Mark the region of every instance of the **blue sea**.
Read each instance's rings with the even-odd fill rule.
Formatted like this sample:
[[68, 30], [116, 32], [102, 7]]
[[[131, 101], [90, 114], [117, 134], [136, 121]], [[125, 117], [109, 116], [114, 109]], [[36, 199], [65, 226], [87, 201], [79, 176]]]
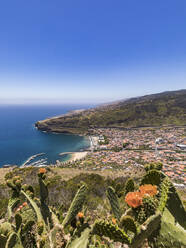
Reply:
[[71, 110], [88, 108], [93, 106], [77, 105], [49, 105], [51, 106], [43, 105], [39, 106], [33, 105], [34, 106], [12, 105], [0, 105], [0, 167], [6, 164], [15, 164], [19, 166], [23, 164], [30, 156], [40, 153], [45, 153], [42, 157], [47, 159], [47, 164], [55, 163], [57, 160], [64, 161], [68, 159], [68, 155], [64, 156], [59, 156], [59, 153], [68, 152], [79, 151], [86, 148], [90, 145], [88, 137], [77, 136], [79, 135], [60, 134], [46, 133], [38, 131], [34, 126], [34, 123], [39, 120], [42, 120], [46, 118], [66, 113]]

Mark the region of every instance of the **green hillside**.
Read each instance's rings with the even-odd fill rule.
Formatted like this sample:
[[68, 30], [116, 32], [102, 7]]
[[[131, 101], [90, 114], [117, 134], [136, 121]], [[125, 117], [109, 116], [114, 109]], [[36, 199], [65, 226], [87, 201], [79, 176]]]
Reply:
[[117, 127], [121, 128], [130, 127], [155, 126], [168, 125], [186, 125], [186, 90], [180, 90], [178, 91], [173, 91], [133, 98], [115, 103], [101, 106], [96, 108], [73, 113], [37, 122], [36, 126], [40, 130], [44, 131], [78, 133], [82, 133], [86, 132], [89, 128], [108, 127]]

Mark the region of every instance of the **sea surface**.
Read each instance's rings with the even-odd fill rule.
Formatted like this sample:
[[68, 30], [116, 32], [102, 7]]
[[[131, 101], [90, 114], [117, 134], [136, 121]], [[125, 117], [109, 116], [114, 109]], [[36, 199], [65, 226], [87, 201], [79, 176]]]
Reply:
[[34, 105], [32, 106], [14, 105], [0, 105], [0, 167], [6, 164], [12, 164], [21, 165], [31, 156], [40, 153], [44, 153], [42, 159], [47, 158], [47, 164], [55, 163], [57, 159], [58, 160], [63, 161], [67, 160], [69, 155], [63, 156], [59, 156], [59, 153], [66, 152], [70, 152], [79, 151], [86, 148], [90, 145], [89, 138], [76, 135], [46, 133], [38, 131], [34, 126], [34, 123], [39, 120], [42, 120], [48, 117], [52, 117], [66, 113], [71, 110], [79, 109], [83, 109], [92, 107], [93, 106], [77, 105], [49, 105], [51, 106], [43, 105], [38, 106]]

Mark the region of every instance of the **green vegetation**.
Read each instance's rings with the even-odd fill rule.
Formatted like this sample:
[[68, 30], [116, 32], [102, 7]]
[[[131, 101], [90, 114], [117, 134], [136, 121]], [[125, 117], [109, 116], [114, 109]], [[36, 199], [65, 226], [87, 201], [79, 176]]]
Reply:
[[104, 135], [104, 141], [99, 141], [99, 145], [105, 145], [109, 144], [109, 140], [107, 136]]
[[162, 170], [163, 164], [160, 162], [153, 162], [155, 163], [150, 163], [145, 165], [144, 167], [147, 172], [150, 170], [155, 170], [153, 169], [158, 170]]
[[[68, 191], [72, 190], [72, 196], [68, 206], [63, 207], [61, 203], [51, 204], [50, 190], [54, 193], [54, 184], [48, 184], [49, 180], [48, 175], [51, 175], [52, 169], [39, 168], [39, 174], [36, 168], [32, 169], [37, 171], [37, 178], [38, 182], [36, 187], [23, 183], [23, 179], [18, 175], [15, 176], [15, 171], [17, 174], [24, 171], [28, 174], [28, 169], [18, 169], [6, 175], [6, 183], [10, 190], [11, 195], [8, 204], [8, 210], [6, 215], [0, 221], [0, 248], [15, 247], [20, 248], [25, 247], [32, 248], [30, 247], [47, 248], [51, 247], [72, 248], [94, 248], [98, 247], [113, 248], [119, 244], [126, 244], [131, 248], [143, 248], [146, 242], [150, 248], [157, 248], [161, 247], [170, 248], [170, 247], [181, 248], [186, 246], [186, 213], [181, 200], [175, 188], [167, 176], [162, 173], [161, 169], [155, 163], [151, 169], [149, 164], [147, 172], [140, 180], [140, 184], [135, 183], [130, 179], [122, 185], [121, 179], [119, 182], [109, 179], [105, 180], [99, 175], [81, 175], [69, 180], [67, 184], [60, 185], [59, 177], [54, 176], [58, 181], [57, 186], [59, 187], [62, 198], [66, 198], [66, 194], [62, 189], [68, 186]], [[94, 209], [91, 206], [94, 200], [97, 203]], [[100, 195], [101, 204], [98, 203]]]
[[116, 146], [111, 149], [115, 152], [120, 152], [122, 149], [122, 147], [121, 147]]
[[128, 147], [130, 143], [128, 142], [124, 143], [123, 144], [123, 148], [127, 148]]
[[128, 100], [119, 102], [115, 104], [112, 104], [93, 109], [88, 110], [75, 114], [70, 114], [57, 118], [53, 118], [42, 121], [37, 122], [36, 125], [39, 129], [45, 131], [76, 133], [76, 134], [83, 133], [87, 133], [89, 129], [93, 128], [106, 127], [122, 128], [129, 127], [137, 127], [169, 125], [185, 125], [186, 121], [186, 90], [181, 90], [179, 91], [165, 92], [163, 93], [145, 96], [136, 98], [132, 98]]
[[125, 196], [128, 192], [133, 192], [135, 189], [135, 184], [133, 179], [131, 178], [129, 178], [126, 183], [125, 186], [124, 192]]
[[112, 210], [112, 212], [113, 212], [116, 219], [119, 220], [121, 216], [121, 211], [119, 206], [119, 202], [117, 194], [116, 194], [114, 189], [112, 187], [108, 187], [107, 194], [107, 196], [109, 200]]

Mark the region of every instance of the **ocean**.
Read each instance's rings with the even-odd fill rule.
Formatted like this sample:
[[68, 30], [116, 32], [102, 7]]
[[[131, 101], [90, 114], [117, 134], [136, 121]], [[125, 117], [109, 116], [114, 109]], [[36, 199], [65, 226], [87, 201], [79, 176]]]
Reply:
[[38, 131], [35, 127], [34, 124], [36, 121], [45, 119], [45, 118], [63, 114], [71, 110], [88, 108], [93, 106], [83, 105], [49, 105], [51, 106], [44, 105], [34, 106], [12, 105], [0, 105], [0, 167], [6, 164], [11, 164], [20, 166], [31, 156], [37, 154], [44, 153], [40, 159], [46, 159], [48, 165], [57, 161], [55, 160], [66, 161], [69, 155], [59, 156], [59, 153], [66, 152], [72, 152], [79, 151], [86, 148], [90, 145], [89, 138], [76, 135], [46, 133]]

